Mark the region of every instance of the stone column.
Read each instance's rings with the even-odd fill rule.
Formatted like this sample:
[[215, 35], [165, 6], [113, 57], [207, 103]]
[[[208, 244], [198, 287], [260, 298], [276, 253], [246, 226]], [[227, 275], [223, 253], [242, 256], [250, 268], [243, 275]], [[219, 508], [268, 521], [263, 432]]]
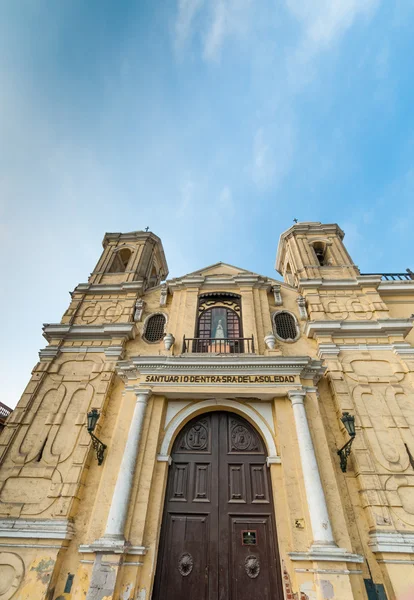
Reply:
[[136, 402], [118, 475], [103, 537], [93, 543], [90, 547], [96, 554], [91, 576], [90, 585], [87, 593], [86, 600], [102, 600], [113, 597], [119, 568], [122, 563], [122, 556], [127, 546], [124, 535], [124, 530], [135, 471], [146, 407], [150, 396], [150, 390], [135, 390]]
[[102, 540], [110, 540], [124, 542], [124, 530], [132, 487], [143, 424], [146, 408], [150, 394], [150, 390], [136, 390], [136, 403], [122, 459], [108, 516], [104, 535]]
[[313, 536], [313, 548], [321, 547], [336, 547], [334, 540], [324, 493], [320, 476], [314, 448], [308, 423], [304, 402], [306, 392], [302, 390], [292, 390], [287, 393], [292, 404], [298, 440], [299, 450], [310, 517]]

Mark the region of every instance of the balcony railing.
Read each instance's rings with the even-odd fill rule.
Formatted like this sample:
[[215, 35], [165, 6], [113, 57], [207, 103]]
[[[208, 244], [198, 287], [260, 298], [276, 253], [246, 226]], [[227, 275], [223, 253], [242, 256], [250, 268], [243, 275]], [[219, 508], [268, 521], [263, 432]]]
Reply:
[[414, 272], [407, 268], [406, 272], [400, 273], [361, 273], [361, 275], [380, 275], [382, 280], [385, 281], [395, 281], [410, 280], [414, 280]]
[[183, 340], [182, 353], [203, 353], [230, 354], [254, 353], [254, 337], [246, 338], [187, 338], [184, 336]]
[[0, 422], [4, 422], [5, 419], [11, 414], [12, 410], [11, 408], [0, 402]]

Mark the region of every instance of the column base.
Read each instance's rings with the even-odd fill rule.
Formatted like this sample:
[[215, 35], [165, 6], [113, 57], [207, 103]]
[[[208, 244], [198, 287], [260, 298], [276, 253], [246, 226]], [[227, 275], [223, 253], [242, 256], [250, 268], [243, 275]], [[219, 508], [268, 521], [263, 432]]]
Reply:
[[122, 554], [145, 555], [147, 552], [147, 548], [143, 546], [133, 546], [121, 536], [103, 536], [103, 537], [95, 541], [91, 544], [79, 545], [79, 553], [91, 553], [116, 554]]

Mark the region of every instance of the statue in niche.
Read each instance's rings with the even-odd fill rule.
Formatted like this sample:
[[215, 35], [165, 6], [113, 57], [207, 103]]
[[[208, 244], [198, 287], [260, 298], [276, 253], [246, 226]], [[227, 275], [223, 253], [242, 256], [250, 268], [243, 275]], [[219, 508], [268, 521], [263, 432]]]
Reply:
[[225, 337], [224, 331], [222, 323], [222, 319], [219, 319], [218, 322], [215, 333], [214, 337], [216, 338], [214, 339], [224, 339]]

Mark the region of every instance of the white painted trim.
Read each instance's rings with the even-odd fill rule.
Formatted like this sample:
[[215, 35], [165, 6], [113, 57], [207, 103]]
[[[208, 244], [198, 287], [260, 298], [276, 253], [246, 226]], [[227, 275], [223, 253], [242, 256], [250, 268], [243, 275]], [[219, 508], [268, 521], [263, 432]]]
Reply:
[[317, 569], [309, 568], [311, 569], [298, 568], [294, 568], [295, 572], [302, 573], [308, 573], [323, 574], [325, 575], [330, 574], [353, 575], [361, 575], [364, 571], [357, 569], [353, 570], [343, 569], [344, 570], [338, 569]]
[[[358, 276], [354, 279], [324, 279], [320, 278], [310, 279], [299, 279], [299, 290], [308, 289], [327, 289], [332, 290], [355, 289], [361, 289], [367, 286], [372, 286], [376, 288], [381, 284], [381, 275], [376, 275], [372, 276]], [[353, 267], [355, 265], [344, 265]]]
[[315, 376], [322, 376], [325, 371], [321, 361], [313, 359], [308, 356], [289, 356], [227, 355], [217, 356], [208, 354], [188, 355], [184, 354], [176, 356], [136, 356], [118, 363], [119, 371], [129, 379], [137, 379], [138, 373], [147, 374], [164, 374], [196, 373], [201, 371], [206, 374], [227, 374], [232, 371], [242, 370], [244, 374], [267, 374], [272, 371], [279, 375], [301, 375], [305, 372], [312, 371]]
[[337, 562], [360, 563], [364, 563], [364, 556], [357, 554], [349, 553], [346, 549], [334, 547], [330, 547], [323, 550], [321, 546], [321, 549], [317, 551], [310, 549], [310, 552], [303, 551], [287, 553], [292, 561], [305, 561], [328, 562]]
[[75, 288], [74, 293], [104, 294], [110, 294], [128, 292], [138, 292], [142, 291], [143, 287], [143, 281], [134, 281], [130, 282], [126, 282], [115, 284], [95, 284], [81, 283]]
[[346, 344], [322, 343], [318, 345], [318, 357], [322, 359], [333, 357], [334, 358], [338, 355], [340, 351], [350, 351], [354, 352], [365, 351], [391, 351], [400, 356], [414, 356], [414, 347], [407, 342], [397, 342], [393, 344]]
[[219, 410], [223, 409], [235, 412], [247, 418], [250, 423], [257, 428], [265, 442], [269, 460], [280, 462], [280, 457], [277, 452], [276, 446], [271, 432], [268, 426], [262, 417], [250, 407], [242, 403], [229, 399], [222, 400], [214, 399], [210, 399], [199, 402], [196, 402], [186, 407], [181, 411], [172, 419], [167, 427], [160, 451], [159, 457], [169, 457], [173, 442], [177, 434], [185, 423], [190, 420], [192, 416], [213, 410]]
[[342, 337], [354, 337], [358, 336], [365, 337], [377, 337], [380, 335], [386, 336], [393, 335], [401, 335], [404, 337], [410, 332], [413, 326], [413, 318], [406, 319], [380, 319], [371, 321], [367, 320], [355, 321], [348, 320], [338, 321], [322, 320], [324, 321], [311, 321], [306, 323], [304, 332], [307, 337], [313, 338], [319, 335], [339, 335]]
[[51, 339], [72, 340], [99, 340], [117, 338], [128, 340], [134, 339], [136, 334], [135, 323], [119, 323], [96, 325], [77, 325], [45, 324], [43, 327], [43, 335], [49, 342]]
[[100, 552], [114, 554], [136, 555], [143, 556], [147, 554], [148, 548], [141, 546], [134, 546], [129, 544], [123, 540], [110, 540], [103, 538], [97, 540], [91, 544], [80, 544], [78, 550], [80, 554], [89, 553], [95, 553]]
[[123, 358], [124, 348], [121, 346], [59, 346], [51, 345], [39, 351], [39, 357], [42, 362], [51, 361], [62, 353], [80, 353], [84, 354], [97, 353], [104, 353], [106, 358], [109, 360], [117, 359], [118, 360]]
[[170, 455], [163, 455], [159, 454], [158, 456], [157, 454], [157, 461], [160, 462], [167, 462], [169, 466], [172, 462], [172, 459]]
[[381, 295], [393, 295], [410, 294], [414, 295], [414, 280], [406, 280], [404, 281], [382, 281], [379, 286], [378, 289]]
[[393, 531], [395, 532], [374, 532], [369, 534], [369, 540], [368, 544], [371, 548], [372, 552], [377, 553], [377, 552], [384, 553], [414, 553], [414, 533], [410, 532]]
[[38, 543], [34, 544], [30, 544], [18, 543], [9, 542], [7, 543], [0, 543], [0, 548], [24, 548], [47, 549], [51, 549], [66, 550], [67, 546], [60, 544], [42, 544]]
[[227, 289], [238, 289], [243, 286], [266, 289], [268, 292], [275, 281], [254, 273], [243, 272], [232, 275], [227, 275], [215, 276], [191, 274], [178, 278], [167, 280], [168, 287], [171, 294], [178, 290], [189, 288], [212, 288], [216, 291]]
[[72, 539], [75, 533], [75, 529], [73, 523], [67, 520], [42, 519], [24, 519], [2, 518], [0, 521], [0, 538], [26, 538], [49, 539]]

